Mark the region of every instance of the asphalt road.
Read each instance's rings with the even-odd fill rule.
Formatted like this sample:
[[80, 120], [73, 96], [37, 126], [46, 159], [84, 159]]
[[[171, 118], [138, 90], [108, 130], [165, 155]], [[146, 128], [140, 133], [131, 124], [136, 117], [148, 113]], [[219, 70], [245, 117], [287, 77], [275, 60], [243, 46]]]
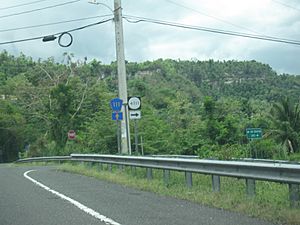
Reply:
[[[152, 193], [140, 191], [104, 181], [100, 181], [95, 179], [79, 175], [66, 173], [57, 171], [54, 167], [33, 167], [25, 166], [19, 167], [0, 164], [0, 225], [95, 225], [114, 224], [127, 225], [234, 225], [271, 225], [271, 223], [236, 213], [226, 211], [207, 207], [192, 203], [167, 197], [163, 197]], [[104, 222], [92, 215], [93, 213], [88, 214], [89, 210], [95, 212], [113, 222]], [[26, 173], [29, 177], [45, 187], [42, 187], [25, 177], [24, 173], [30, 170], [36, 170]], [[79, 207], [69, 201], [75, 201], [82, 205]], [[59, 193], [67, 198], [67, 200], [62, 198], [54, 193]]]

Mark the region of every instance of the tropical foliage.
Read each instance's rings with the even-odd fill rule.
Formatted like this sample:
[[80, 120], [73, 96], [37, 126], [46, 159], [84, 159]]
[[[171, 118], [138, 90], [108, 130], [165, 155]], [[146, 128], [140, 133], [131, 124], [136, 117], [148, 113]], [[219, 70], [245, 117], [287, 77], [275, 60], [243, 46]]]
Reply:
[[[129, 96], [142, 96], [142, 119], [138, 121], [140, 145], [138, 155], [142, 150], [146, 154], [197, 154], [203, 157], [224, 158], [240, 157], [285, 158], [300, 151], [300, 141], [299, 136], [300, 128], [299, 113], [300, 77], [286, 74], [279, 75], [267, 65], [254, 61], [194, 61], [166, 60], [159, 59], [151, 62], [135, 63], [126, 62]], [[52, 58], [36, 61], [24, 55], [16, 57], [2, 51], [0, 58], [0, 161], [13, 161], [20, 155], [36, 156], [63, 155], [75, 152], [109, 153], [113, 154], [117, 153], [117, 145], [116, 124], [111, 118], [110, 100], [117, 96], [117, 76], [116, 63], [105, 65], [95, 59], [90, 62], [75, 60], [71, 54], [65, 54], [65, 62], [58, 63]], [[245, 129], [250, 127], [259, 127], [263, 129], [264, 136], [262, 140], [250, 141], [245, 137]], [[67, 135], [68, 130], [75, 130], [77, 135], [74, 141], [68, 140]], [[131, 123], [131, 134], [135, 131]]]
[[300, 130], [300, 112], [299, 103], [294, 105], [288, 98], [282, 100], [278, 103], [274, 104], [273, 108], [271, 112], [272, 120], [274, 124], [275, 129], [271, 131], [275, 137], [275, 139], [282, 143], [283, 147], [284, 145], [288, 151], [288, 152], [292, 153], [299, 150], [300, 144], [300, 138], [299, 134]]

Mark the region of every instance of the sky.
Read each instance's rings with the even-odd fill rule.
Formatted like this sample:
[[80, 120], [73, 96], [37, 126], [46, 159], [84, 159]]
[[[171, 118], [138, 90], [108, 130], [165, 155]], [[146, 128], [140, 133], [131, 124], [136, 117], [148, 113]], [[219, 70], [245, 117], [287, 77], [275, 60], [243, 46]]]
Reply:
[[[123, 15], [128, 18], [123, 20], [125, 55], [126, 61], [135, 62], [152, 61], [160, 58], [165, 59], [169, 58], [177, 60], [235, 60], [240, 61], [253, 60], [269, 65], [279, 74], [284, 73], [300, 75], [300, 45], [287, 44], [219, 34], [196, 30], [187, 29], [139, 21], [135, 19], [128, 19], [129, 16], [141, 17], [168, 22], [249, 34], [295, 40], [300, 42], [300, 0], [169, 0], [145, 0], [141, 1], [127, 0], [122, 0]], [[0, 51], [5, 50], [9, 53], [17, 56], [22, 53], [35, 59], [46, 59], [52, 57], [58, 62], [62, 62], [64, 53], [74, 54], [74, 60], [82, 60], [86, 57], [89, 61], [96, 59], [107, 65], [116, 59], [114, 23], [110, 21], [94, 26], [72, 32], [73, 42], [71, 46], [66, 48], [60, 47], [57, 40], [50, 42], [42, 42], [42, 38], [35, 40], [17, 43], [1, 44], [9, 41], [46, 36], [70, 30], [107, 19], [113, 18], [111, 9], [114, 7], [113, 0], [91, 0], [99, 4], [92, 4], [85, 0], [0, 0]], [[61, 39], [61, 44], [66, 44], [69, 39], [65, 34]], [[65, 21], [87, 18], [99, 16], [100, 17], [65, 23]], [[44, 25], [57, 22], [64, 22], [59, 24], [28, 28], [30, 26]]]

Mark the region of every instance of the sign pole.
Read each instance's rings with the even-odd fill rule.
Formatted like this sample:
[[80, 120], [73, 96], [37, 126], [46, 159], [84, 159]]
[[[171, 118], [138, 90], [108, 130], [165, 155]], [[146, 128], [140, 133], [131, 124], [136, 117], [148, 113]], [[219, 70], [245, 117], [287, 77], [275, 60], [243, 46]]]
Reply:
[[121, 150], [120, 135], [120, 124], [118, 120], [116, 120], [117, 130], [117, 140], [118, 150], [118, 154], [121, 154]]
[[129, 122], [127, 106], [129, 105], [125, 104], [124, 106], [125, 112], [125, 120], [126, 130], [127, 146], [128, 151], [127, 154], [131, 155], [131, 145], [129, 131], [130, 133], [129, 128]]
[[140, 139], [141, 139], [141, 154], [144, 155], [143, 142], [143, 140], [142, 135]]
[[249, 158], [252, 158], [252, 147], [251, 143], [252, 139], [248, 139], [250, 140], [249, 144], [250, 142], [249, 149], [249, 154], [250, 154]]
[[[250, 158], [252, 158], [252, 152], [251, 143], [255, 140], [257, 140], [262, 139], [263, 135], [262, 129], [260, 128], [247, 128], [246, 131], [246, 135], [249, 140], [250, 146]], [[255, 145], [254, 146], [254, 157], [257, 158], [258, 156], [257, 149]]]
[[255, 156], [256, 160], [258, 157], [257, 149], [255, 145], [254, 146]]
[[137, 155], [138, 153], [138, 123], [136, 119], [134, 123], [135, 133], [135, 151]]

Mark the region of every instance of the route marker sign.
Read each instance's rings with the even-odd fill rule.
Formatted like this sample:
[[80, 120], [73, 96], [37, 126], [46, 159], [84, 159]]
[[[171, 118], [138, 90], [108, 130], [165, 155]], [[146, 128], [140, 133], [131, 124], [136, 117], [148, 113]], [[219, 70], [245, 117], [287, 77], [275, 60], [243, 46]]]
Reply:
[[128, 100], [128, 106], [129, 110], [137, 110], [141, 109], [141, 98], [139, 97], [133, 96], [135, 97], [129, 97]]
[[262, 137], [262, 129], [260, 128], [247, 128], [246, 131], [246, 135], [248, 139], [261, 139]]
[[112, 115], [112, 120], [119, 121], [119, 120], [123, 120], [123, 113], [121, 112], [113, 112]]
[[111, 109], [116, 112], [121, 111], [123, 103], [123, 100], [119, 98], [115, 98], [111, 100], [110, 103]]
[[134, 111], [130, 111], [129, 114], [129, 118], [133, 120], [137, 119], [141, 119], [141, 111], [139, 110], [132, 110]]

